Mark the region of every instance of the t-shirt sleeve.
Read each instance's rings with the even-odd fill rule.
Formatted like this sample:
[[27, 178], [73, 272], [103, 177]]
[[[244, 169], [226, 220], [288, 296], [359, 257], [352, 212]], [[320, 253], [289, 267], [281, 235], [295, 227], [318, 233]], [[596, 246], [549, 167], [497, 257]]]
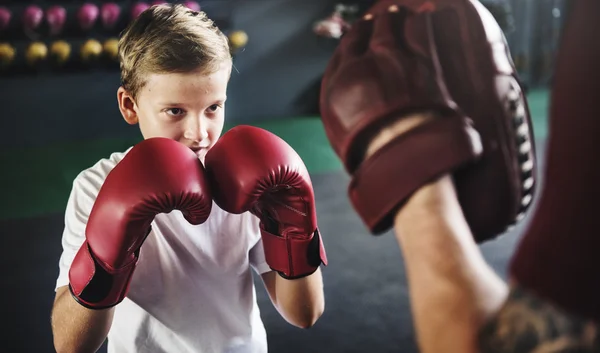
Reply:
[[71, 264], [77, 252], [82, 245], [85, 239], [85, 230], [90, 213], [103, 179], [101, 175], [88, 170], [79, 174], [75, 180], [66, 206], [64, 223], [65, 225], [62, 236], [62, 253], [59, 260], [59, 272], [56, 284], [55, 290], [63, 286], [68, 285], [69, 281], [68, 275]]
[[248, 222], [251, 223], [249, 227], [251, 233], [249, 238], [255, 241], [254, 245], [250, 248], [249, 255], [249, 260], [252, 267], [257, 273], [261, 275], [272, 270], [267, 264], [264, 251], [262, 238], [260, 233], [259, 222], [257, 218], [250, 214]]

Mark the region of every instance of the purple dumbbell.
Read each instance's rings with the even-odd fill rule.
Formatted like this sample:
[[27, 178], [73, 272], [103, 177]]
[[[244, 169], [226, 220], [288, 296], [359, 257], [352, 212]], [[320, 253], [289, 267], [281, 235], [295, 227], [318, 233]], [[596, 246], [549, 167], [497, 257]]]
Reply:
[[200, 11], [201, 9], [201, 7], [199, 3], [195, 1], [185, 1], [183, 5], [194, 11]]
[[115, 26], [119, 19], [121, 11], [121, 9], [119, 5], [115, 3], [104, 3], [101, 8], [101, 17], [102, 23], [105, 29], [111, 29]]
[[48, 24], [49, 30], [51, 35], [56, 35], [60, 33], [63, 29], [66, 21], [67, 13], [66, 9], [62, 6], [57, 5], [51, 7], [47, 9], [46, 14], [46, 21]]
[[82, 30], [88, 30], [92, 28], [95, 24], [99, 16], [99, 8], [94, 4], [90, 3], [86, 3], [79, 8], [77, 15], [77, 19], [80, 26]]
[[8, 9], [4, 7], [0, 7], [0, 32], [8, 28], [12, 16], [12, 12]]
[[39, 27], [42, 22], [44, 16], [44, 12], [39, 6], [33, 5], [29, 5], [25, 10], [23, 14], [23, 24], [26, 31], [35, 31]]
[[150, 7], [150, 5], [144, 2], [138, 2], [134, 4], [131, 9], [131, 18], [132, 20], [136, 18], [144, 11]]

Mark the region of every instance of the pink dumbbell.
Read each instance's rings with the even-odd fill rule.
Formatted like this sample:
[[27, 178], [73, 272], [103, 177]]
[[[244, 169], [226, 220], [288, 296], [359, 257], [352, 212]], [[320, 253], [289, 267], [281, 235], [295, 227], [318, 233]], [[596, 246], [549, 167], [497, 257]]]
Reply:
[[12, 16], [12, 12], [8, 9], [4, 7], [0, 7], [0, 32], [8, 28]]
[[90, 3], [86, 3], [80, 7], [77, 16], [77, 20], [82, 30], [88, 30], [92, 28], [95, 24], [99, 16], [99, 8], [94, 4]]
[[59, 34], [63, 30], [66, 20], [67, 14], [66, 9], [62, 6], [53, 6], [47, 9], [46, 14], [46, 21], [48, 25], [51, 35], [55, 35]]
[[39, 27], [42, 22], [44, 15], [43, 10], [39, 7], [35, 5], [31, 5], [25, 8], [23, 15], [23, 24], [26, 31], [35, 31]]
[[144, 2], [136, 2], [131, 9], [131, 19], [135, 19], [136, 18], [144, 11], [150, 7], [151, 6]]
[[201, 7], [199, 3], [195, 1], [185, 1], [183, 5], [194, 11], [200, 11], [201, 9]]
[[101, 17], [102, 23], [105, 29], [111, 29], [115, 26], [119, 19], [121, 11], [121, 9], [119, 5], [115, 3], [104, 3], [101, 8]]

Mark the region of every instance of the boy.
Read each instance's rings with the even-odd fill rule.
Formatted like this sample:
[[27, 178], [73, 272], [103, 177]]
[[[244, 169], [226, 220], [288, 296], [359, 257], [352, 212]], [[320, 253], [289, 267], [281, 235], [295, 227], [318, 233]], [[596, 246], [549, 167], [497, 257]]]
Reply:
[[[217, 143], [223, 127], [227, 85], [232, 67], [227, 39], [202, 12], [196, 12], [179, 5], [152, 6], [130, 24], [119, 40], [122, 84], [117, 93], [119, 108], [126, 122], [139, 125], [144, 141], [124, 152], [114, 154], [81, 173], [75, 180], [67, 206], [52, 322], [55, 349], [59, 352], [95, 352], [108, 337], [108, 352], [267, 352], [266, 336], [255, 298], [251, 268], [260, 274], [274, 305], [288, 322], [302, 328], [311, 327], [324, 311], [324, 297], [319, 264], [326, 261], [316, 224], [312, 186], [299, 157], [284, 142], [263, 130], [247, 127], [232, 129]], [[286, 186], [261, 183], [263, 174], [274, 177]], [[290, 170], [296, 184], [277, 175], [277, 170]], [[261, 190], [245, 190], [243, 186], [261, 184]], [[205, 170], [199, 162], [211, 159]], [[248, 194], [257, 195], [256, 199], [243, 198]], [[285, 213], [301, 208], [306, 212]], [[301, 201], [292, 193], [303, 193]], [[261, 145], [269, 152], [256, 150]]]

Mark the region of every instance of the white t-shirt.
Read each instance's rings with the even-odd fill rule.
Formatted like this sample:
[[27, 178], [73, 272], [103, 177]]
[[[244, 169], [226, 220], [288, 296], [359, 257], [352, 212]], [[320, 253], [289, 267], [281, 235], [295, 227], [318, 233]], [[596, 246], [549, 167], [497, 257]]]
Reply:
[[[193, 226], [186, 221], [180, 211], [157, 215], [152, 224], [152, 230], [141, 248], [139, 262], [132, 278], [128, 295], [115, 309], [114, 319], [108, 337], [108, 353], [148, 352], [157, 353], [165, 352], [224, 353], [267, 353], [266, 334], [257, 303], [251, 268], [260, 274], [270, 271], [265, 259], [257, 218], [248, 212], [238, 215], [225, 212], [213, 202], [211, 214], [205, 223]], [[59, 271], [56, 288], [69, 284], [68, 273], [74, 257], [84, 240], [87, 220], [97, 194], [108, 173], [127, 154], [127, 150], [100, 161], [77, 176], [66, 208], [64, 233], [62, 239], [63, 252], [60, 258]]]

